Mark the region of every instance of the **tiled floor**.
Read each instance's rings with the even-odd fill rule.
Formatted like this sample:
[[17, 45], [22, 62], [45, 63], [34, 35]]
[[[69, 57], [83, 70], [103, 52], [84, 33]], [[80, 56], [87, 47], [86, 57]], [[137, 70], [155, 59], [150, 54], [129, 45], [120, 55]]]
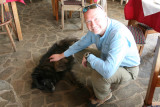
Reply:
[[[87, 31], [86, 26], [83, 33], [80, 29], [79, 31], [80, 25], [79, 13], [72, 13], [74, 14], [72, 19], [68, 19], [65, 23], [65, 30], [62, 32], [61, 27], [60, 18], [58, 23], [53, 16], [52, 13], [51, 1], [49, 0], [38, 1], [34, 2], [34, 0], [32, 4], [26, 0], [26, 5], [20, 4], [22, 3], [17, 3], [20, 21], [22, 29], [23, 37], [23, 41], [17, 41], [16, 39], [17, 52], [13, 52], [10, 46], [10, 43], [7, 37], [2, 35], [0, 38], [0, 80], [5, 80], [9, 82], [13, 87], [20, 101], [24, 107], [85, 107], [87, 100], [89, 97], [88, 89], [84, 88], [79, 88], [70, 84], [66, 81], [60, 81], [57, 85], [55, 93], [44, 93], [36, 89], [31, 89], [31, 74], [34, 68], [38, 63], [40, 58], [54, 42], [63, 38], [68, 37], [76, 37], [81, 38]], [[151, 70], [154, 52], [153, 52], [157, 38], [158, 34], [153, 35], [149, 35], [147, 39], [147, 43], [145, 46], [141, 59], [140, 71], [138, 79], [125, 84], [121, 85], [116, 89], [113, 90], [113, 98], [100, 107], [142, 107], [144, 98], [145, 96]], [[111, 0], [108, 0], [108, 16], [118, 20], [126, 25], [127, 21], [125, 20], [124, 15], [123, 8], [124, 10], [124, 5], [120, 6], [119, 1], [112, 2]], [[158, 88], [153, 100], [160, 101], [160, 88]]]

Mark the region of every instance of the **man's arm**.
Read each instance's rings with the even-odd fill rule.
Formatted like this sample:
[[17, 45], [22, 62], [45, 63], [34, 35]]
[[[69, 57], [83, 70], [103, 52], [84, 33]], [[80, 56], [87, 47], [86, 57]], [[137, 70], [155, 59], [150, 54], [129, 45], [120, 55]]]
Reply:
[[93, 33], [89, 31], [87, 34], [87, 35], [84, 36], [78, 41], [71, 46], [68, 48], [70, 49], [68, 49], [64, 52], [60, 54], [54, 54], [49, 57], [50, 61], [50, 62], [55, 61], [57, 61], [65, 57], [70, 57], [68, 56], [75, 54], [73, 53], [79, 52], [79, 51], [84, 49], [90, 45], [91, 43], [92, 45], [92, 37]]
[[95, 36], [92, 32], [88, 31], [89, 32], [78, 41], [71, 46], [70, 45], [69, 49], [64, 52], [64, 56], [67, 57], [76, 53], [86, 48], [93, 43], [92, 38], [92, 36]]
[[126, 39], [118, 35], [115, 35], [110, 41], [110, 43], [107, 47], [109, 46], [107, 53], [104, 53], [102, 54], [106, 54], [106, 59], [104, 60], [97, 57], [92, 54], [91, 53], [87, 59], [88, 62], [90, 63], [91, 67], [101, 74], [104, 78], [109, 78], [116, 72], [124, 58], [128, 49], [128, 45]]

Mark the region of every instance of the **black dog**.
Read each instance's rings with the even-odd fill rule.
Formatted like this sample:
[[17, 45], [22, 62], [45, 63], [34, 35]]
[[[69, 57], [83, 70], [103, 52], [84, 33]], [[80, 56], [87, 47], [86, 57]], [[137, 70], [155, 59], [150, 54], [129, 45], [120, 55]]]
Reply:
[[32, 88], [37, 88], [46, 92], [53, 92], [55, 90], [55, 86], [58, 81], [62, 79], [67, 71], [70, 71], [74, 62], [73, 56], [72, 56], [65, 58], [64, 58], [59, 61], [54, 62], [50, 62], [49, 57], [53, 54], [61, 53], [68, 49], [69, 47], [70, 46], [78, 40], [74, 38], [69, 38], [71, 39], [64, 39], [57, 43], [53, 44], [53, 45], [48, 51], [45, 55], [43, 55], [38, 66], [36, 67], [31, 75], [32, 75]]

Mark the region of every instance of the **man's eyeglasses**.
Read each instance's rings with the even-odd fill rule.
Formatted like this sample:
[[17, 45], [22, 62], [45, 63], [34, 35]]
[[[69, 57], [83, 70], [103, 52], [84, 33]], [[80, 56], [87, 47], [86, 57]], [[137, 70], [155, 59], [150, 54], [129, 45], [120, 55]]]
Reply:
[[89, 9], [94, 9], [98, 7], [100, 7], [102, 10], [102, 7], [100, 5], [96, 4], [92, 4], [83, 8], [83, 13], [87, 12]]

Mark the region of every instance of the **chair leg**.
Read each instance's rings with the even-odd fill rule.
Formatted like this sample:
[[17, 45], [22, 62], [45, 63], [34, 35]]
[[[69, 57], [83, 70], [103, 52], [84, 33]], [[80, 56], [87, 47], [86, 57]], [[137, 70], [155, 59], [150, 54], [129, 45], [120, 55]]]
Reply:
[[104, 11], [107, 4], [107, 1], [105, 0], [101, 0], [100, 3], [100, 4], [104, 9]]
[[69, 18], [72, 18], [72, 11], [70, 11], [69, 14]]
[[80, 13], [81, 13], [81, 29], [84, 30], [84, 18], [82, 10]]
[[[154, 95], [155, 87], [156, 86], [151, 86], [153, 87], [149, 87], [147, 91], [146, 98], [145, 96], [144, 104], [147, 106], [152, 105], [152, 100]], [[152, 85], [151, 83], [150, 85]]]
[[121, 0], [121, 6], [123, 4], [123, 0]]
[[56, 14], [55, 12], [56, 17], [56, 21], [58, 21], [58, 7], [59, 9], [58, 4], [58, 0], [53, 1], [55, 2], [55, 10]]
[[93, 0], [90, 0], [90, 4], [94, 3], [93, 2]]
[[148, 34], [148, 30], [146, 30], [144, 34], [145, 39], [146, 39]]
[[140, 46], [139, 51], [139, 55], [141, 56], [143, 51], [144, 45], [142, 46]]
[[15, 27], [14, 27], [12, 22], [9, 23], [11, 24], [9, 24], [11, 28], [12, 28], [14, 33], [16, 37], [17, 39], [18, 37], [18, 35], [16, 30]]
[[5, 27], [6, 29], [10, 40], [14, 50], [16, 53], [16, 46], [13, 39], [10, 31], [8, 25], [5, 25]]
[[69, 19], [68, 18], [67, 11], [64, 12], [65, 16], [65, 20]]
[[56, 16], [55, 5], [55, 0], [51, 0], [52, 4], [53, 16]]
[[61, 19], [62, 27], [62, 31], [64, 28], [64, 7], [62, 6], [61, 15]]
[[128, 3], [128, 0], [125, 0], [126, 4]]

